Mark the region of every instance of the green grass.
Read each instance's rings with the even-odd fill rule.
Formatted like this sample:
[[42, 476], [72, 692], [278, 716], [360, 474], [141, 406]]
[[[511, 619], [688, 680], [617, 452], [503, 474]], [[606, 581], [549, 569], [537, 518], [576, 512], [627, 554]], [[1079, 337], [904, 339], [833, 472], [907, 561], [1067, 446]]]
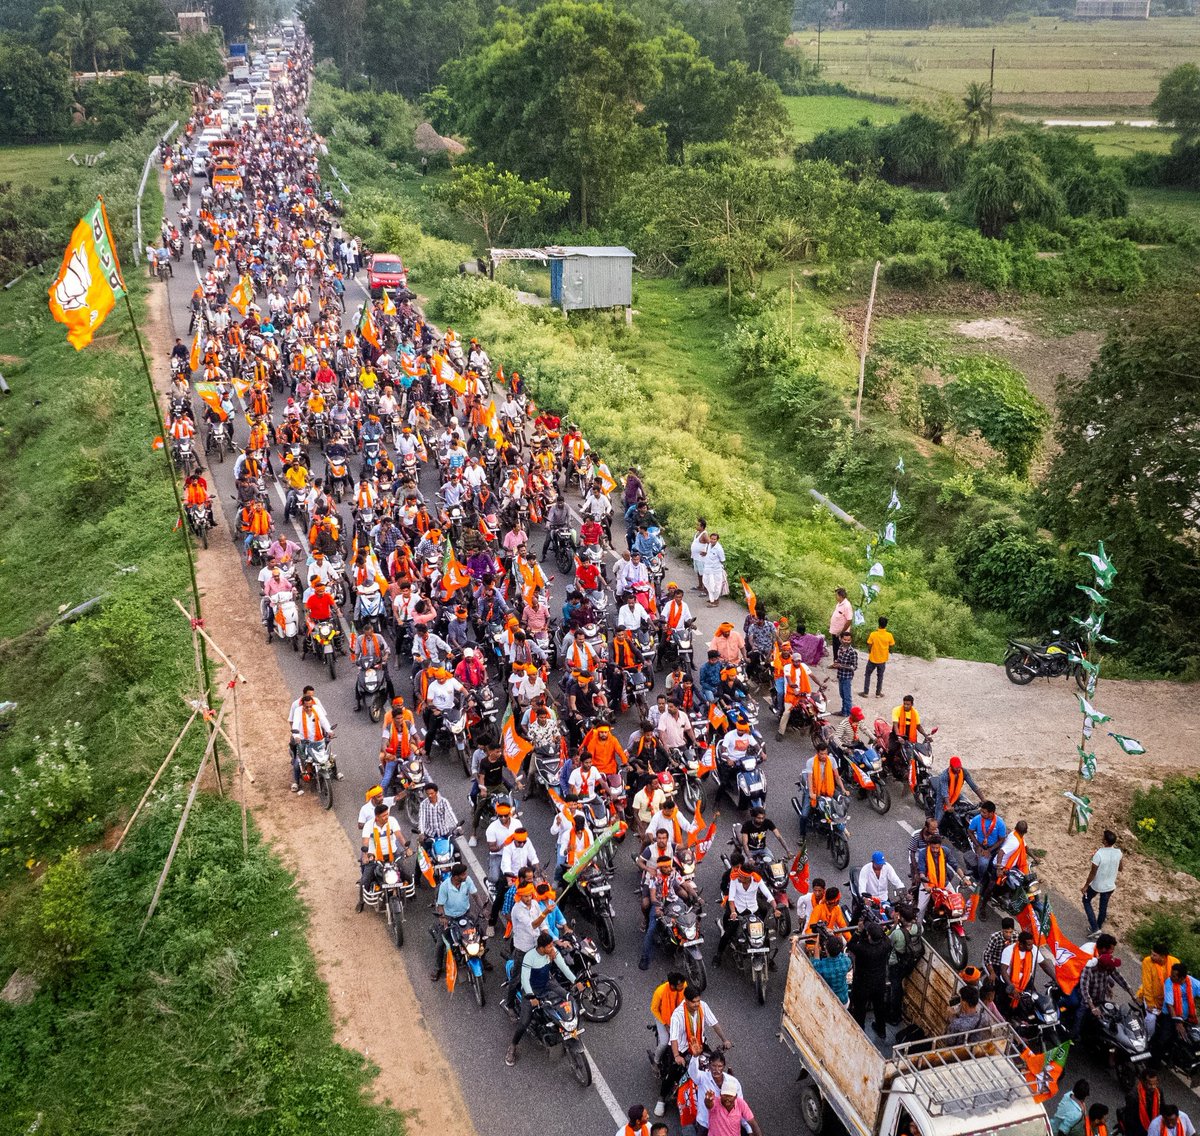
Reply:
[[877, 103], [871, 100], [842, 96], [813, 95], [809, 96], [785, 96], [783, 100], [791, 120], [794, 140], [798, 143], [809, 141], [824, 129], [850, 127], [865, 118], [872, 124], [881, 125], [897, 121], [906, 113], [907, 107]]
[[1181, 189], [1159, 188], [1132, 188], [1130, 192], [1132, 209], [1137, 212], [1158, 211], [1175, 220], [1182, 221], [1200, 226], [1200, 191]]
[[[825, 31], [821, 38], [822, 76], [860, 91], [909, 98], [960, 97], [970, 81], [987, 83], [992, 48], [996, 47], [995, 104], [998, 109], [1057, 115], [1069, 110], [1087, 111], [1118, 110], [1146, 112], [1163, 74], [1177, 63], [1195, 62], [1198, 27], [1195, 18], [1156, 18], [1145, 21], [1072, 21], [1038, 18], [989, 28], [955, 28]], [[804, 31], [794, 37], [810, 60], [816, 56], [815, 31]]]
[[1158, 154], [1168, 153], [1176, 136], [1175, 131], [1165, 129], [1133, 127], [1125, 124], [1109, 127], [1055, 127], [1051, 129], [1070, 133], [1082, 141], [1092, 144], [1097, 154], [1103, 157], [1127, 158], [1140, 151]]
[[[28, 186], [41, 189], [68, 181], [73, 178], [84, 184], [91, 181], [94, 170], [83, 165], [85, 153], [97, 153], [106, 147], [100, 143], [83, 143], [78, 145], [56, 144], [0, 147], [0, 182], [11, 182], [16, 186]], [[73, 152], [79, 162], [78, 166], [66, 160]]]

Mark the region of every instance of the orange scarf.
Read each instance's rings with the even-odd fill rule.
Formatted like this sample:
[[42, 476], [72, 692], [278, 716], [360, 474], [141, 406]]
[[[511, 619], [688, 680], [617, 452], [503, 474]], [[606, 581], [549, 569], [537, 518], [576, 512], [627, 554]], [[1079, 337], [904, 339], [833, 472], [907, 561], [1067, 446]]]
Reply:
[[704, 1037], [704, 1020], [703, 1007], [698, 1004], [693, 1018], [693, 1012], [685, 1003], [683, 1017], [688, 1050], [692, 1055], [697, 1055], [702, 1052]]
[[[1147, 1130], [1152, 1120], [1160, 1114], [1161, 1108], [1161, 1095], [1159, 1090], [1155, 1089], [1147, 1107], [1148, 1102], [1144, 1083], [1139, 1083], [1137, 1091], [1139, 1115], [1139, 1119], [1143, 1130]], [[1165, 1122], [1162, 1128], [1166, 1129]]]
[[834, 781], [832, 760], [827, 759], [822, 761], [818, 756], [814, 756], [810, 774], [810, 795], [811, 803], [815, 806], [818, 796], [832, 796], [834, 791]]
[[963, 770], [948, 769], [948, 807], [952, 808], [956, 803], [963, 789], [965, 778], [965, 774]]
[[946, 884], [947, 865], [944, 850], [935, 846], [926, 846], [926, 874], [930, 887], [944, 888]]
[[[1175, 1018], [1189, 1022], [1196, 1018], [1194, 996], [1189, 975], [1182, 983], [1173, 980], [1173, 1006]], [[1185, 1018], [1183, 1011], [1183, 1002], [1185, 989], [1186, 991], [1187, 1013]]]
[[1022, 953], [1015, 945], [1010, 962], [1010, 977], [1012, 984], [1018, 992], [1024, 992], [1032, 976], [1034, 961], [1034, 950]]

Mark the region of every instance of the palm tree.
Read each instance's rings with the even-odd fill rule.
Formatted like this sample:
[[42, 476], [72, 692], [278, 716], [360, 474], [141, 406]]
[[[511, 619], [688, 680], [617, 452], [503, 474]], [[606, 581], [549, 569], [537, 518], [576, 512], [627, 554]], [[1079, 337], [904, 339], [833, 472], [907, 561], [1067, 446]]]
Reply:
[[962, 100], [964, 107], [962, 119], [968, 133], [968, 144], [974, 147], [984, 129], [990, 129], [994, 122], [990, 87], [980, 82], [971, 82]]

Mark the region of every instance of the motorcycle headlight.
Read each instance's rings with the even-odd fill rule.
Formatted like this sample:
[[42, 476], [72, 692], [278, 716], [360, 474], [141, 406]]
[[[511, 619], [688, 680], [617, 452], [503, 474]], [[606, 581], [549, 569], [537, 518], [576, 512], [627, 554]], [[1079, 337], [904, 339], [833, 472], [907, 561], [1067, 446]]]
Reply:
[[468, 956], [474, 957], [479, 955], [482, 949], [480, 943], [477, 941], [473, 941], [465, 943], [465, 949]]
[[695, 938], [697, 934], [697, 930], [694, 925], [690, 925], [683, 929], [686, 938], [691, 939]]
[[399, 880], [399, 874], [394, 868], [390, 868], [385, 871], [384, 877], [384, 881], [387, 885], [392, 886], [396, 885]]

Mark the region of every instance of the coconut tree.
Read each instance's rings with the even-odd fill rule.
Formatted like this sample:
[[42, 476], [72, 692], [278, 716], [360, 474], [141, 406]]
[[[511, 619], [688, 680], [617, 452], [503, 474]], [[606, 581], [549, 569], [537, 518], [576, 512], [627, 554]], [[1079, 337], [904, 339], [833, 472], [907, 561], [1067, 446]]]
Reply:
[[981, 133], [986, 129], [990, 130], [994, 122], [991, 94], [989, 86], [980, 82], [971, 82], [968, 87], [962, 101], [963, 105], [962, 121], [967, 131], [969, 146], [975, 146]]

